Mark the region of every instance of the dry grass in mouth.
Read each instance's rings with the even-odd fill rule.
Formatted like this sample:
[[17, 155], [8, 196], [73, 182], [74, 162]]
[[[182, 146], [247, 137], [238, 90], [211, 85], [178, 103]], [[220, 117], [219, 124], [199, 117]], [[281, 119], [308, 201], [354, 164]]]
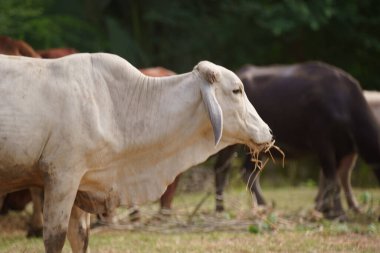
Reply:
[[[267, 143], [262, 146], [256, 147], [250, 147], [250, 149], [249, 153], [250, 153], [252, 157], [251, 161], [255, 164], [254, 168], [249, 177], [247, 182], [247, 186], [246, 189], [252, 189], [251, 188], [258, 176], [263, 170], [269, 160], [269, 156], [264, 162], [260, 160], [259, 156], [261, 152], [265, 153], [269, 153], [270, 158], [272, 159], [273, 163], [275, 163], [275, 159], [270, 151], [273, 148], [279, 152], [282, 156], [282, 167], [284, 167], [285, 155], [285, 154], [278, 146], [274, 145], [275, 141], [274, 139], [272, 142]], [[254, 175], [254, 176], [251, 182], [251, 177]]]

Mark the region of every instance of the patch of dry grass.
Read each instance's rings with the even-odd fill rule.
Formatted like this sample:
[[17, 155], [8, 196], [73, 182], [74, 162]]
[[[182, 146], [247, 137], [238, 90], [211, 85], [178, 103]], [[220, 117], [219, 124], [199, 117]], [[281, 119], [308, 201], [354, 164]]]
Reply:
[[[250, 195], [242, 189], [232, 189], [227, 192], [225, 201], [227, 210], [223, 215], [218, 216], [213, 213], [214, 202], [211, 197], [203, 204], [191, 224], [187, 224], [187, 218], [197, 203], [203, 198], [204, 194], [183, 194], [175, 199], [174, 207], [175, 213], [172, 218], [164, 222], [151, 220], [151, 215], [156, 214], [157, 204], [142, 207], [143, 222], [151, 221], [147, 227], [145, 223], [133, 227], [127, 226], [122, 229], [107, 229], [94, 231], [90, 240], [91, 253], [114, 253], [177, 252], [273, 252], [379, 252], [380, 246], [380, 225], [377, 220], [380, 204], [380, 190], [376, 189], [364, 190], [355, 189], [355, 194], [362, 203], [364, 214], [360, 215], [349, 214], [350, 222], [342, 223], [316, 218], [310, 220], [316, 188], [307, 187], [293, 188], [263, 189], [267, 199], [276, 204], [271, 208], [252, 212], [251, 207]], [[43, 252], [43, 245], [40, 239], [29, 240], [25, 238], [25, 223], [27, 219], [27, 213], [18, 214], [14, 213], [9, 216], [0, 218], [0, 252], [8, 253], [12, 252]], [[64, 252], [71, 252], [66, 243]], [[120, 210], [121, 214], [126, 211]]]

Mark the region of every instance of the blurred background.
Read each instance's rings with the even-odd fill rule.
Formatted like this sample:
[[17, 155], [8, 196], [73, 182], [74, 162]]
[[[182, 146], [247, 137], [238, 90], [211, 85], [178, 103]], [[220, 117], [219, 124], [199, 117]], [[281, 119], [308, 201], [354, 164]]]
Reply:
[[[139, 68], [155, 66], [163, 66], [178, 73], [190, 71], [197, 62], [206, 59], [234, 70], [247, 63], [259, 65], [288, 64], [312, 60], [319, 60], [340, 67], [358, 79], [364, 89], [380, 90], [379, 70], [380, 64], [380, 4], [374, 0], [335, 0], [306, 1], [302, 0], [255, 0], [194, 0], [190, 1], [146, 0], [0, 0], [0, 34], [25, 41], [36, 49], [57, 48], [61, 47], [74, 48], [80, 52], [110, 52], [121, 56]], [[285, 170], [269, 166], [263, 174], [263, 185], [316, 185], [319, 169], [308, 169], [314, 161], [287, 163]], [[360, 161], [354, 171], [353, 186], [377, 186], [371, 170]], [[239, 167], [241, 162], [237, 158], [234, 166]], [[205, 166], [212, 166], [212, 161]]]

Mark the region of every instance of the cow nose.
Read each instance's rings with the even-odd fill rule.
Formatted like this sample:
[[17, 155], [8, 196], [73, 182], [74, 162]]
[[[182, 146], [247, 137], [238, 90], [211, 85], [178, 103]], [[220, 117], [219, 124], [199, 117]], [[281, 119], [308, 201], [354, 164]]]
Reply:
[[261, 130], [259, 136], [259, 144], [266, 143], [268, 143], [272, 141], [273, 139], [272, 131], [271, 130], [267, 124], [266, 124], [259, 130]]

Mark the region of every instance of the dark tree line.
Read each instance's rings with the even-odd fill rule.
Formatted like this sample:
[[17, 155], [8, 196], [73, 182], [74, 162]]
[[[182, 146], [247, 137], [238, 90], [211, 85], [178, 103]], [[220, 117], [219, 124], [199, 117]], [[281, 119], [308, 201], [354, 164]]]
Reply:
[[370, 89], [380, 89], [380, 80], [377, 74], [380, 61], [380, 6], [376, 0], [321, 0], [317, 1], [295, 0], [185, 0], [179, 1], [161, 0], [3, 0], [0, 3], [0, 33], [28, 41], [37, 49], [53, 47], [74, 47], [83, 52], [104, 51], [115, 53], [120, 55], [139, 67], [162, 65], [179, 72], [187, 71], [197, 62], [202, 59], [207, 59], [234, 69], [248, 63], [260, 64], [291, 63], [309, 60], [321, 60], [341, 67], [360, 80], [363, 86]]

